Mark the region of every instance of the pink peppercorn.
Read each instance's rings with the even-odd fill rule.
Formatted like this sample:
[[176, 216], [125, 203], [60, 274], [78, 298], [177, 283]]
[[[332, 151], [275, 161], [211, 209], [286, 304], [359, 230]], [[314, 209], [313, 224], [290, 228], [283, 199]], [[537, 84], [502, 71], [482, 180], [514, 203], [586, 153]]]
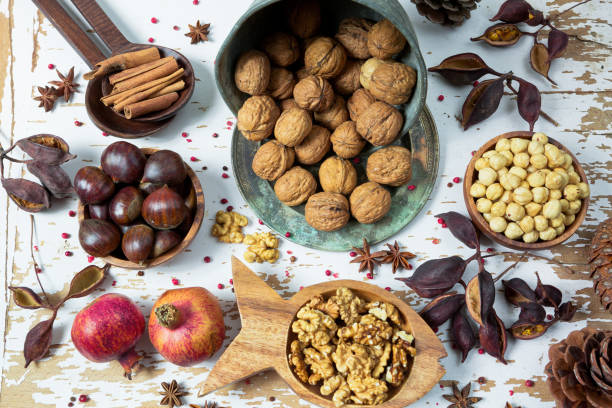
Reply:
[[212, 136], [213, 138], [217, 138], [219, 136], [218, 133], [213, 133]]
[[366, 275], [367, 279], [373, 279], [373, 274], [370, 272], [369, 271]]
[[173, 26], [173, 30], [178, 31], [179, 30], [179, 26], [175, 25]]
[[232, 121], [228, 121], [226, 122], [227, 126], [232, 126], [233, 124], [233, 122]]
[[461, 180], [461, 178], [459, 177], [454, 177], [453, 180], [454, 183], [459, 183]]
[[299, 289], [300, 291], [303, 290], [304, 286], [300, 286]]
[[437, 245], [438, 244], [440, 243], [440, 240], [436, 238], [435, 237], [432, 241], [432, 243]]
[[210, 263], [211, 262], [211, 258], [209, 256], [205, 256], [204, 258], [204, 262], [206, 263]]
[[182, 131], [181, 136], [185, 138], [186, 136], [187, 138], [188, 134], [187, 132], [183, 132]]
[[72, 402], [70, 402], [66, 405], [69, 407], [73, 407], [74, 405], [74, 403]]
[[225, 204], [229, 201], [227, 199], [223, 198], [220, 200], [221, 205], [222, 204]]
[[186, 139], [186, 142], [191, 143], [192, 141], [192, 139]]
[[154, 24], [158, 23], [158, 19], [154, 17], [152, 17], [150, 21], [152, 21], [150, 22]]
[[153, 37], [149, 37], [148, 40], [149, 43], [153, 43], [154, 42], [154, 38]]
[[358, 255], [357, 254], [355, 251], [351, 251], [349, 254], [350, 257], [354, 257]]
[[227, 173], [223, 173], [222, 176], [222, 178], [226, 179], [230, 177], [229, 176]]
[[547, 320], [552, 320], [553, 318], [553, 316], [549, 314], [546, 316]]
[[232, 207], [234, 206], [228, 206], [226, 209], [227, 212], [232, 212], [234, 208]]
[[355, 157], [353, 160], [353, 163], [358, 164], [360, 163], [360, 159], [359, 157]]
[[477, 80], [473, 82], [473, 86], [475, 87], [479, 85], [479, 81]]
[[294, 253], [290, 250], [285, 251], [288, 253], [286, 254], [290, 254]]
[[439, 100], [437, 101], [443, 101], [444, 99], [444, 95], [439, 95], [437, 99]]
[[326, 270], [325, 273], [326, 276], [330, 276], [332, 274], [331, 270]]
[[439, 327], [434, 327], [432, 330], [435, 332], [433, 333], [437, 333], [439, 329], [437, 328]]
[[102, 132], [102, 136], [106, 137], [107, 136], [110, 134], [106, 132]]
[[447, 224], [445, 223], [444, 223], [440, 226], [443, 228], [447, 228]]
[[495, 251], [494, 248], [487, 248], [486, 252], [487, 250], [487, 252], [491, 253]]
[[233, 284], [233, 279], [231, 278], [230, 277], [229, 282], [232, 286]]
[[116, 282], [114, 279], [112, 282], [112, 283], [113, 288], [116, 284]]
[[179, 280], [176, 278], [172, 278], [171, 282], [172, 282], [173, 285], [177, 285], [179, 284]]
[[74, 123], [75, 126], [80, 127], [82, 124], [83, 123], [77, 120], [75, 120]]
[[83, 394], [82, 393], [79, 397], [79, 402], [85, 402], [89, 401], [89, 399], [87, 395]]
[[70, 257], [74, 254], [70, 251], [65, 251], [64, 255], [67, 257]]
[[285, 237], [289, 238], [290, 236], [291, 238], [291, 233], [290, 232], [286, 232], [285, 235]]
[[260, 219], [258, 219], [258, 223], [261, 225], [264, 225], [263, 221]]
[[[193, 5], [197, 5], [199, 4], [199, 0], [193, 0]], [[248, 381], [247, 384], [249, 383]]]
[[485, 353], [484, 349], [480, 348], [479, 350], [478, 348], [478, 352], [481, 356], [482, 355]]
[[339, 274], [338, 273], [334, 273], [331, 275], [335, 278], [338, 278], [339, 276]]
[[55, 65], [50, 63], [49, 65], [48, 63], [48, 69], [54, 69], [55, 67]]
[[42, 273], [42, 269], [39, 267], [35, 267], [35, 272], [38, 273]]
[[529, 387], [533, 387], [534, 386], [534, 382], [531, 380], [526, 380], [525, 382], [525, 386]]
[[221, 283], [220, 282], [217, 286], [218, 289], [224, 289], [224, 285]]
[[438, 218], [437, 220], [438, 224], [444, 224], [444, 220], [442, 218]]
[[70, 236], [69, 234], [64, 232], [64, 233], [61, 234], [61, 236], [63, 239], [67, 239], [71, 237]]
[[410, 185], [407, 187], [409, 191], [413, 191], [416, 187], [415, 185]]
[[87, 261], [90, 263], [94, 261], [95, 257], [91, 255], [90, 254], [87, 258]]
[[38, 251], [39, 247], [38, 249], [38, 246], [34, 245], [34, 250], [37, 251]]
[[190, 159], [190, 161], [195, 162], [199, 160], [195, 157], [195, 156], [191, 156]]
[[475, 155], [476, 151], [472, 151], [471, 154], [473, 157]]
[[514, 395], [514, 391], [512, 390], [510, 390], [509, 393], [510, 396], [513, 396]]
[[387, 291], [391, 291], [391, 288], [387, 286], [386, 288], [385, 286], [385, 290]]

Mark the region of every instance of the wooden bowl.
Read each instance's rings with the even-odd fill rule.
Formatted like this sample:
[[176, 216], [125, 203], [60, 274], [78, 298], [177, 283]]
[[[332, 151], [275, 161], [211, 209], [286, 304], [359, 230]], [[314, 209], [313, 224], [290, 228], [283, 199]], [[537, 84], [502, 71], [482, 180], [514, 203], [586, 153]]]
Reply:
[[[140, 269], [140, 270], [159, 265], [168, 261], [183, 251], [192, 242], [199, 230], [203, 222], [205, 203], [202, 187], [196, 174], [189, 165], [185, 163], [188, 178], [190, 179], [196, 194], [196, 204], [194, 218], [191, 227], [179, 245], [167, 252], [155, 258], [146, 260], [143, 264], [135, 263], [123, 258], [119, 258], [111, 255], [100, 258], [105, 262], [111, 265], [128, 269]], [[78, 218], [79, 224], [89, 216], [85, 206], [79, 202], [78, 211]], [[147, 157], [159, 150], [154, 148], [141, 148], [141, 150]]]
[[[502, 134], [490, 140], [481, 147], [474, 155], [469, 163], [464, 177], [463, 188], [464, 200], [469, 214], [476, 227], [485, 235], [494, 241], [506, 247], [519, 250], [538, 250], [551, 248], [569, 239], [576, 231], [583, 222], [587, 212], [589, 201], [589, 197], [583, 199], [581, 208], [574, 221], [564, 232], [564, 233], [549, 241], [537, 241], [534, 243], [527, 243], [520, 241], [507, 238], [504, 234], [493, 232], [490, 228], [488, 223], [476, 208], [475, 199], [469, 194], [471, 186], [477, 178], [477, 173], [474, 167], [477, 159], [481, 157], [486, 151], [493, 150], [498, 140], [504, 138], [519, 138], [530, 139], [534, 132], [522, 131], [515, 131]], [[588, 183], [585, 172], [573, 154], [565, 147], [557, 141], [549, 137], [548, 142], [554, 145], [563, 151], [569, 154], [573, 161], [573, 166], [583, 182]]]

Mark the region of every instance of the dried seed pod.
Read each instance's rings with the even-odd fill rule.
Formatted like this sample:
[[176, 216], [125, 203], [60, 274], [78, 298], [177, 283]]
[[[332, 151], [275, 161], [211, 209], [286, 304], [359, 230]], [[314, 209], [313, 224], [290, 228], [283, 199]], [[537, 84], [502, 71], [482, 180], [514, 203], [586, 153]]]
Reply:
[[544, 16], [542, 11], [531, 8], [529, 11], [529, 16], [527, 21], [525, 22], [530, 26], [537, 26], [543, 24], [544, 20]]
[[479, 336], [480, 342], [483, 348], [487, 353], [496, 358], [504, 364], [508, 364], [504, 358], [504, 356], [507, 346], [507, 339], [506, 330], [503, 323], [493, 310], [486, 318], [483, 325], [479, 328]]
[[506, 0], [500, 7], [498, 11], [495, 16], [490, 19], [490, 21], [495, 21], [500, 20], [509, 23], [515, 23], [524, 22], [529, 19], [529, 14], [531, 7], [525, 0]]
[[576, 306], [573, 303], [569, 302], [565, 302], [559, 307], [558, 311], [554, 312], [557, 318], [558, 316], [559, 320], [568, 322], [571, 321], [575, 314], [577, 310]]
[[552, 26], [548, 36], [548, 46], [549, 60], [553, 59], [558, 58], [563, 55], [563, 54], [567, 48], [569, 40], [569, 36], [565, 33], [553, 27]]
[[2, 185], [8, 195], [18, 207], [25, 211], [34, 213], [50, 207], [49, 197], [46, 189], [42, 186], [32, 181], [20, 178], [1, 178]]
[[462, 363], [465, 361], [469, 353], [474, 347], [476, 343], [476, 337], [471, 324], [463, 312], [463, 310], [459, 310], [453, 317], [451, 325], [451, 331], [453, 343], [462, 353]]
[[532, 84], [524, 80], [520, 80], [519, 91], [518, 90], [517, 103], [518, 109], [520, 116], [529, 123], [530, 131], [533, 131], [534, 125], [539, 118], [541, 105], [541, 96], [539, 90]]
[[400, 52], [403, 50], [406, 44], [406, 40], [402, 33], [387, 19], [383, 19], [372, 26], [368, 33], [367, 47], [372, 56], [381, 59], [387, 59]]
[[346, 52], [343, 46], [334, 39], [327, 37], [318, 37], [311, 42], [306, 49], [304, 59], [305, 67], [311, 75], [316, 75], [328, 79], [337, 76], [344, 68], [347, 58]]
[[469, 127], [486, 119], [494, 113], [497, 109], [501, 100], [503, 94], [505, 75], [499, 78], [483, 81], [473, 88], [467, 97], [462, 108], [462, 125], [466, 131]]
[[540, 305], [534, 302], [525, 302], [520, 304], [521, 311], [519, 315], [519, 321], [525, 322], [538, 323], [543, 322], [546, 317], [546, 312], [544, 308]]
[[445, 294], [435, 298], [428, 304], [427, 304], [419, 314], [428, 325], [433, 328], [437, 328], [456, 314], [461, 309], [465, 302], [465, 297], [460, 294]]
[[483, 270], [468, 283], [465, 294], [467, 309], [471, 316], [478, 324], [482, 325], [488, 315], [492, 312], [494, 313], [493, 306], [495, 298], [495, 288], [493, 280], [490, 274], [487, 271]]
[[374, 24], [372, 21], [362, 18], [348, 18], [341, 21], [339, 25], [338, 31], [335, 37], [345, 48], [350, 57], [358, 59], [366, 59], [371, 56], [367, 46], [368, 34]]
[[433, 298], [446, 292], [452, 288], [461, 278], [467, 265], [463, 259], [457, 256], [452, 257], [429, 260], [419, 266], [411, 277], [407, 278], [397, 278], [395, 279], [403, 282], [417, 293], [420, 297]]
[[548, 329], [551, 325], [544, 322], [538, 322], [536, 323], [527, 321], [523, 321], [520, 319], [510, 327], [509, 331], [513, 337], [519, 340], [530, 340], [542, 336]]
[[518, 305], [525, 302], [536, 302], [536, 297], [535, 292], [531, 289], [525, 281], [519, 278], [513, 278], [507, 281], [502, 279], [502, 282], [504, 289], [505, 297], [508, 302], [516, 306], [520, 306]]
[[32, 161], [26, 164], [28, 171], [38, 178], [41, 182], [51, 193], [56, 198], [63, 198], [71, 195], [74, 190], [69, 176], [59, 165], [50, 165], [40, 161]]
[[7, 287], [13, 292], [13, 299], [16, 305], [22, 308], [34, 310], [39, 308], [44, 307], [45, 303], [34, 291], [27, 287], [16, 287], [11, 286]]
[[484, 75], [492, 72], [491, 68], [477, 55], [473, 53], [462, 53], [446, 58], [437, 66], [428, 68], [428, 71], [433, 72], [437, 72], [453, 84], [458, 85], [464, 85], [471, 84]]
[[471, 41], [484, 41], [490, 45], [497, 47], [511, 46], [517, 43], [523, 34], [516, 25], [507, 23], [500, 23], [487, 28], [481, 36], [472, 38]]
[[453, 211], [436, 215], [437, 218], [441, 218], [448, 227], [453, 236], [472, 249], [478, 248], [479, 244], [478, 236], [475, 228], [471, 220], [463, 215]]
[[60, 137], [48, 134], [38, 134], [22, 139], [14, 144], [27, 153], [30, 157], [36, 161], [42, 162], [51, 165], [59, 165], [76, 157], [77, 156], [70, 153], [68, 144]]
[[548, 74], [550, 67], [550, 62], [549, 53], [547, 48], [544, 44], [540, 43], [536, 43], [532, 48], [530, 54], [530, 62], [531, 66], [536, 72], [540, 74], [546, 78], [552, 83], [556, 85], [556, 82], [551, 79]]
[[535, 291], [537, 302], [545, 306], [549, 307], [553, 307], [557, 309], [561, 303], [562, 299], [562, 294], [560, 290], [555, 287], [551, 285], [546, 285], [542, 284], [541, 280], [538, 273], [536, 271], [537, 281], [537, 285]]

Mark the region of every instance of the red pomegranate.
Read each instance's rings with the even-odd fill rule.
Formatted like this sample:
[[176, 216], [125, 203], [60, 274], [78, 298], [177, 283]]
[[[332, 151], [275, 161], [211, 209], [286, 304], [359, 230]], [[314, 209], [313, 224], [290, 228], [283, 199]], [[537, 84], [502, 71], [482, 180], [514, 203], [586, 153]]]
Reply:
[[154, 306], [149, 321], [149, 336], [153, 345], [165, 359], [179, 366], [190, 366], [211, 357], [222, 345], [225, 333], [223, 314], [218, 301], [209, 291], [200, 287], [185, 288], [168, 290], [158, 299]]
[[145, 328], [145, 319], [139, 308], [126, 296], [119, 294], [112, 293], [100, 296], [78, 313], [73, 323], [71, 331], [72, 341], [79, 352], [88, 359], [95, 362], [106, 362], [114, 360], [118, 360], [124, 369], [126, 378], [131, 379], [132, 368], [142, 358], [133, 348], [144, 332]]

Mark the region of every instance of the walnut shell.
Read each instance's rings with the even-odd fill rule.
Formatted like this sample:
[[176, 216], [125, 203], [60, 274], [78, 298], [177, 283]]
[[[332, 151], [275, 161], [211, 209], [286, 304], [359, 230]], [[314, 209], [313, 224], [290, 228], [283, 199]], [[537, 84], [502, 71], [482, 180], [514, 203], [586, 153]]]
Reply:
[[327, 37], [319, 37], [310, 43], [306, 49], [304, 58], [305, 66], [310, 74], [319, 76], [328, 79], [336, 76], [342, 72], [347, 60], [346, 52], [343, 46], [334, 39]]
[[321, 12], [319, 2], [316, 0], [294, 0], [291, 4], [287, 18], [289, 26], [294, 34], [301, 38], [308, 38], [315, 34], [318, 30], [321, 24]]
[[281, 100], [293, 97], [292, 96], [294, 87], [296, 82], [293, 73], [284, 68], [274, 67], [271, 71], [270, 78], [267, 90], [267, 94], [276, 99]]
[[296, 206], [306, 202], [307, 199], [316, 192], [317, 187], [317, 183], [313, 175], [302, 167], [297, 166], [290, 169], [277, 180], [274, 186], [274, 190], [279, 200], [287, 206]]
[[295, 74], [298, 81], [299, 81], [306, 78], [306, 77], [310, 76], [310, 74], [308, 70], [304, 67], [302, 67], [296, 71]]
[[403, 118], [400, 112], [392, 106], [383, 102], [375, 102], [368, 107], [359, 117], [356, 123], [358, 133], [365, 139], [375, 146], [383, 146], [392, 143], [397, 137], [402, 127], [403, 122]]
[[389, 146], [376, 151], [369, 156], [367, 162], [366, 171], [368, 179], [378, 183], [397, 187], [406, 184], [411, 178], [412, 173], [411, 166], [411, 151], [401, 146]]
[[313, 126], [311, 117], [309, 112], [300, 108], [294, 108], [286, 110], [282, 113], [276, 123], [274, 130], [275, 138], [281, 143], [287, 146], [292, 147], [302, 142], [311, 131]]
[[355, 168], [349, 161], [336, 156], [332, 156], [327, 159], [321, 164], [318, 174], [322, 189], [327, 192], [332, 192], [347, 195], [351, 193], [357, 184], [357, 173]]
[[305, 207], [305, 218], [308, 224], [320, 231], [334, 231], [340, 229], [348, 223], [350, 217], [348, 200], [342, 195], [338, 193], [324, 192], [320, 192], [313, 195], [309, 198]]
[[296, 38], [289, 34], [282, 32], [275, 32], [265, 37], [262, 43], [261, 47], [273, 64], [277, 65], [281, 67], [285, 67], [290, 65], [297, 61], [301, 53], [299, 44]]
[[359, 222], [365, 224], [370, 224], [378, 221], [384, 217], [389, 211], [391, 204], [391, 195], [386, 189], [376, 182], [369, 181], [356, 187], [351, 194], [349, 198], [352, 216]]
[[412, 68], [402, 63], [390, 60], [383, 60], [371, 58], [362, 65], [361, 70], [360, 81], [363, 87], [369, 90], [374, 97], [378, 99], [393, 105], [403, 104], [409, 100], [416, 82], [416, 71]]
[[376, 101], [376, 100], [369, 91], [363, 88], [360, 88], [354, 92], [347, 102], [347, 108], [349, 115], [352, 120], [356, 122], [361, 114], [366, 111], [368, 107]]
[[270, 74], [271, 68], [269, 59], [263, 52], [256, 50], [251, 50], [242, 54], [237, 60], [234, 77], [236, 86], [239, 90], [250, 95], [261, 95], [266, 91], [270, 78]]
[[348, 18], [341, 21], [335, 38], [344, 46], [349, 56], [358, 59], [368, 59], [371, 55], [368, 48], [368, 35], [369, 31], [374, 24], [372, 21], [361, 18]]
[[366, 145], [366, 141], [360, 136], [356, 129], [356, 123], [352, 121], [346, 121], [336, 128], [332, 134], [330, 140], [334, 151], [339, 157], [347, 159], [352, 158], [358, 155]]
[[246, 100], [238, 112], [237, 119], [237, 127], [246, 139], [253, 141], [260, 141], [266, 138], [272, 134], [276, 122], [280, 114], [279, 108], [271, 97], [266, 95], [260, 96], [252, 96]]
[[295, 85], [293, 93], [294, 99], [301, 108], [314, 111], [322, 111], [330, 108], [334, 101], [334, 93], [331, 84], [326, 80], [320, 77], [310, 75], [301, 80]]
[[322, 125], [326, 127], [332, 131], [338, 127], [341, 124], [349, 119], [349, 115], [346, 107], [346, 103], [343, 97], [339, 95], [336, 95], [334, 104], [330, 108], [324, 111], [316, 112], [314, 113], [314, 117], [317, 122]]
[[301, 144], [295, 146], [295, 154], [298, 161], [299, 162], [306, 165], [310, 165], [318, 163], [326, 155], [330, 148], [330, 132], [325, 128], [317, 125], [313, 125], [312, 129], [308, 136], [303, 140]]
[[406, 44], [406, 40], [402, 33], [387, 19], [385, 19], [378, 22], [371, 27], [368, 34], [367, 46], [369, 51], [372, 56], [381, 59], [387, 59], [400, 52], [403, 50]]
[[291, 168], [294, 162], [295, 154], [294, 149], [283, 145], [276, 140], [272, 140], [259, 147], [253, 158], [252, 165], [252, 169], [256, 175], [263, 179], [272, 181], [277, 179], [283, 175], [287, 169]]
[[300, 108], [293, 98], [288, 98], [290, 99], [285, 99], [281, 101], [280, 102], [280, 108], [281, 112], [283, 112], [289, 109], [294, 108]]
[[361, 87], [360, 79], [361, 67], [362, 63], [361, 61], [349, 59], [346, 64], [343, 70], [333, 81], [335, 91], [340, 94], [345, 96], [352, 95], [355, 91]]

